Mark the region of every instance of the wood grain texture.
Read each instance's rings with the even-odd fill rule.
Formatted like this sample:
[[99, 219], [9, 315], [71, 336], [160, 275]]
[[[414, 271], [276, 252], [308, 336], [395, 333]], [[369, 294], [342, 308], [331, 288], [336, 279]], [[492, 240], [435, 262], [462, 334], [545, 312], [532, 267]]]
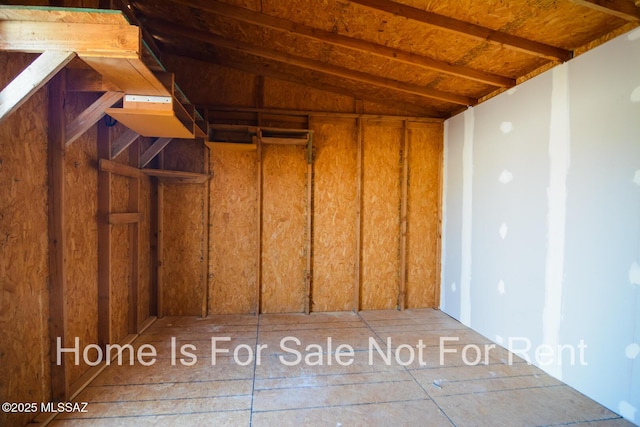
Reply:
[[440, 274], [439, 270], [440, 246], [440, 211], [441, 207], [440, 188], [440, 170], [441, 164], [443, 131], [442, 126], [435, 124], [428, 128], [410, 129], [409, 134], [410, 155], [409, 162], [408, 215], [407, 264], [407, 296], [406, 300], [408, 308], [416, 308], [437, 307], [440, 301], [436, 298], [438, 291]]
[[400, 175], [401, 171], [400, 156], [401, 129], [386, 127], [364, 125], [364, 141], [362, 235], [362, 275], [361, 310], [388, 309], [396, 308], [399, 280], [400, 193]]
[[[50, 389], [48, 312], [48, 284], [49, 268], [48, 264], [47, 169], [47, 92], [42, 90], [35, 93], [23, 107], [0, 124], [0, 379], [0, 394], [4, 400], [18, 402], [47, 401]], [[7, 54], [0, 51], [0, 87], [4, 87], [10, 80], [33, 60], [33, 56], [24, 54]], [[34, 414], [10, 414], [2, 412], [0, 416], [0, 425], [26, 425]]]
[[302, 312], [304, 308], [305, 231], [306, 223], [305, 201], [306, 187], [306, 170], [305, 149], [299, 146], [263, 146], [263, 180], [262, 287], [261, 313], [286, 312]]
[[356, 130], [355, 119], [334, 124], [324, 122], [313, 124], [314, 136], [314, 145], [316, 149], [314, 187], [314, 233], [313, 237], [314, 253], [312, 299], [312, 311], [343, 311], [352, 309], [353, 299], [356, 252], [356, 231], [354, 227], [357, 206], [356, 193]]
[[[98, 225], [96, 220], [98, 213], [98, 173], [96, 169], [97, 159], [97, 131], [95, 127], [78, 137], [74, 144], [67, 147], [65, 154], [65, 216], [67, 220], [65, 229], [66, 241], [65, 256], [67, 267], [67, 292], [65, 300], [68, 330], [67, 346], [73, 346], [73, 338], [79, 337], [81, 347], [98, 342]], [[67, 95], [67, 123], [81, 112], [97, 98], [95, 94], [78, 93]], [[71, 384], [77, 381], [90, 367], [82, 362], [78, 365], [69, 363], [69, 378]]]
[[209, 305], [211, 313], [251, 313], [255, 312], [256, 286], [256, 254], [258, 243], [256, 232], [258, 218], [257, 211], [257, 183], [256, 152], [247, 153], [213, 148], [211, 152], [211, 165], [213, 173], [210, 194], [210, 241], [209, 248], [210, 254], [209, 269]]
[[[202, 298], [206, 291], [206, 278], [202, 276], [203, 272], [202, 265], [205, 261], [204, 232], [208, 220], [204, 218], [205, 212], [204, 205], [206, 200], [205, 187], [201, 184], [171, 184], [166, 181], [163, 185], [163, 251], [162, 258], [163, 282], [162, 295], [164, 315], [202, 315]], [[204, 146], [200, 141], [184, 140], [176, 140], [164, 149], [164, 165], [165, 169], [202, 173], [204, 166]]]

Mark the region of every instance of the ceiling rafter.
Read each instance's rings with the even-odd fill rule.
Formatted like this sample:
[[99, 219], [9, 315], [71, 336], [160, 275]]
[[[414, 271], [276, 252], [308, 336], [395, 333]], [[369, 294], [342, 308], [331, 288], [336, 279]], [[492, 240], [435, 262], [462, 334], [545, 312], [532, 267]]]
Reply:
[[532, 55], [556, 61], [568, 61], [573, 55], [571, 51], [549, 45], [470, 23], [440, 15], [424, 10], [387, 0], [348, 0], [352, 3], [367, 7], [378, 11], [382, 11], [419, 22], [448, 31], [453, 32], [513, 49]]
[[364, 83], [393, 90], [465, 106], [474, 105], [478, 102], [476, 98], [446, 92], [400, 81], [372, 75], [366, 73], [332, 65], [315, 60], [300, 57], [267, 48], [260, 47], [244, 42], [226, 39], [211, 33], [197, 30], [174, 23], [153, 19], [147, 19], [144, 24], [166, 35], [182, 37], [223, 48], [229, 49], [272, 60]]
[[22, 105], [36, 92], [42, 87], [67, 64], [77, 55], [73, 52], [57, 51], [46, 51], [41, 54], [24, 70], [0, 92], [0, 122], [17, 110]]
[[464, 66], [452, 64], [409, 52], [327, 31], [273, 16], [265, 14], [215, 0], [206, 1], [198, 0], [169, 0], [172, 2], [195, 8], [229, 18], [248, 23], [309, 38], [337, 46], [371, 54], [391, 60], [415, 66], [448, 74], [498, 87], [513, 87], [516, 83], [515, 79], [510, 78]]
[[630, 21], [640, 21], [640, 1], [626, 0], [570, 0], [574, 3], [602, 12]]
[[[159, 39], [162, 43], [163, 50], [166, 54], [202, 61], [256, 75], [271, 78], [328, 92], [374, 103], [380, 103], [380, 97], [368, 95], [349, 88], [341, 87], [314, 80], [306, 80], [302, 77], [297, 75], [275, 71], [265, 64], [257, 66], [248, 65], [243, 61], [237, 61], [226, 58], [222, 61], [216, 57], [200, 53], [186, 52], [182, 47], [178, 48], [174, 47], [169, 40], [164, 40], [160, 37]], [[413, 112], [418, 115], [425, 115], [435, 118], [444, 118], [449, 115], [434, 108], [415, 104], [408, 105], [402, 102], [396, 101], [392, 99], [385, 99], [384, 104], [388, 106]]]

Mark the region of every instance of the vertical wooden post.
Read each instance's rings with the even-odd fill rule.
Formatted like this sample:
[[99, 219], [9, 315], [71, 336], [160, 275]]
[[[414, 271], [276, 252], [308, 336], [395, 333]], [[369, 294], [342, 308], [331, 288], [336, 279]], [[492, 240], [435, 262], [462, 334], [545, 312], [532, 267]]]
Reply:
[[307, 231], [306, 240], [306, 260], [305, 283], [305, 314], [310, 314], [312, 301], [311, 300], [312, 296], [311, 292], [312, 270], [312, 249], [313, 227], [313, 223], [312, 219], [313, 215], [313, 150], [313, 134], [310, 132], [307, 136], [308, 140], [307, 151], [307, 203], [306, 207], [307, 213], [307, 222], [306, 227]]
[[[103, 348], [112, 341], [111, 328], [111, 307], [110, 303], [111, 289], [111, 226], [109, 222], [109, 216], [111, 209], [111, 172], [99, 171], [98, 176], [98, 339], [99, 345]], [[110, 128], [101, 120], [98, 124], [98, 159], [111, 159], [111, 139]]]
[[257, 231], [256, 272], [256, 279], [255, 314], [259, 315], [261, 311], [262, 272], [262, 204], [263, 200], [262, 191], [263, 172], [262, 151], [262, 144], [261, 135], [253, 138], [253, 142], [257, 147]]
[[[204, 233], [202, 243], [202, 270], [201, 274], [202, 298], [201, 317], [206, 317], [208, 313], [208, 303], [209, 287], [208, 283], [209, 261], [209, 245], [210, 231], [209, 227], [210, 221], [209, 214], [210, 192], [210, 181], [208, 180], [204, 183], [203, 208], [203, 221]], [[210, 175], [210, 155], [209, 148], [204, 144], [202, 144], [204, 160], [203, 172]]]
[[398, 297], [398, 306], [399, 310], [404, 310], [406, 302], [406, 277], [407, 269], [406, 265], [407, 261], [407, 222], [408, 190], [408, 183], [409, 173], [408, 169], [409, 155], [409, 141], [407, 120], [403, 121], [402, 147], [401, 151], [402, 167], [401, 202], [400, 225], [401, 230], [400, 237], [400, 279]]
[[157, 267], [159, 258], [158, 255], [158, 243], [159, 241], [157, 233], [158, 229], [157, 221], [159, 216], [158, 211], [158, 182], [156, 178], [151, 178], [147, 177], [150, 181], [151, 186], [150, 197], [150, 229], [149, 238], [151, 243], [150, 248], [151, 263], [150, 270], [149, 299], [150, 299], [149, 304], [150, 316], [158, 316], [158, 271]]
[[[157, 314], [158, 318], [164, 317], [163, 278], [163, 266], [164, 262], [163, 253], [164, 240], [163, 236], [164, 216], [164, 184], [158, 180], [157, 187], [157, 221], [156, 219], [157, 228], [156, 232], [157, 238], [157, 264], [156, 268], [157, 290]], [[159, 153], [159, 168], [164, 169], [164, 152]]]
[[53, 401], [65, 401], [69, 395], [69, 383], [64, 355], [57, 364], [58, 338], [62, 347], [66, 347], [66, 309], [65, 299], [67, 292], [65, 253], [64, 184], [65, 154], [65, 115], [66, 79], [64, 70], [51, 79], [48, 88], [48, 152], [48, 216], [49, 238], [49, 314], [51, 385], [51, 397]]
[[[128, 225], [131, 245], [131, 276], [129, 282], [129, 328], [128, 333], [133, 334], [137, 334], [139, 325], [138, 321], [139, 289], [139, 270], [140, 248], [140, 224], [137, 222]], [[129, 191], [128, 212], [140, 212], [140, 207], [139, 197], [140, 193], [140, 178], [129, 178]], [[130, 154], [130, 164], [136, 167], [139, 163], [140, 155], [140, 141], [139, 139], [131, 145]]]
[[355, 276], [354, 285], [354, 294], [353, 311], [357, 313], [360, 309], [361, 270], [362, 235], [361, 231], [362, 219], [362, 195], [363, 173], [363, 120], [360, 116], [356, 121], [357, 160], [356, 196], [356, 222], [355, 226], [356, 242]]

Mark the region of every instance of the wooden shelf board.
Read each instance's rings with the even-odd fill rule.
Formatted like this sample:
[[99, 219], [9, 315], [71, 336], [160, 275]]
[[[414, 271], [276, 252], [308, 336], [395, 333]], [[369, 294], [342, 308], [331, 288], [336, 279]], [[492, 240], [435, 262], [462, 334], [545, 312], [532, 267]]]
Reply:
[[117, 120], [121, 123], [142, 136], [149, 137], [179, 138], [192, 139], [195, 137], [193, 129], [186, 128], [184, 123], [170, 111], [145, 110], [139, 109], [128, 111], [122, 108], [110, 108], [105, 110], [106, 113]]
[[246, 151], [245, 152], [253, 151], [257, 151], [257, 145], [250, 143], [243, 143], [223, 142], [209, 141], [205, 144], [212, 149], [219, 150]]
[[191, 172], [176, 171], [145, 168], [140, 170], [149, 176], [153, 176], [164, 182], [169, 183], [195, 184], [204, 183], [210, 179], [210, 175]]
[[69, 8], [63, 8], [43, 6], [26, 6], [6, 5], [0, 7], [0, 20], [11, 21], [59, 22], [68, 23], [104, 24], [113, 25], [130, 25], [124, 16], [121, 11], [101, 9]]

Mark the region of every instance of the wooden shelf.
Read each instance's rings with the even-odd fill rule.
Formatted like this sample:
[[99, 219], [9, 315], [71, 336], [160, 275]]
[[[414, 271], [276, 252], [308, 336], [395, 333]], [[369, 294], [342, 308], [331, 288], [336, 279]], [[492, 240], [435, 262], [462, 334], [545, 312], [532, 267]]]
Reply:
[[144, 168], [146, 169], [141, 169], [142, 172], [150, 176], [153, 176], [157, 178], [162, 182], [178, 184], [199, 184], [207, 182], [210, 178], [210, 175], [191, 172], [174, 171]]
[[245, 143], [223, 142], [208, 141], [205, 142], [208, 147], [214, 150], [224, 150], [239, 151], [248, 152], [257, 150], [257, 145], [252, 143]]
[[312, 131], [307, 129], [296, 129], [265, 127], [246, 125], [214, 124], [209, 124], [209, 139], [213, 147], [217, 144], [226, 144], [229, 146], [219, 146], [219, 148], [234, 149], [234, 146], [250, 146], [254, 138], [259, 138], [263, 144], [298, 145], [307, 145], [309, 141]]
[[106, 113], [140, 135], [147, 137], [179, 138], [190, 139], [195, 138], [195, 123], [194, 116], [195, 110], [192, 104], [186, 107], [175, 98], [170, 97], [140, 96], [126, 95], [122, 108], [110, 108], [105, 110]]

